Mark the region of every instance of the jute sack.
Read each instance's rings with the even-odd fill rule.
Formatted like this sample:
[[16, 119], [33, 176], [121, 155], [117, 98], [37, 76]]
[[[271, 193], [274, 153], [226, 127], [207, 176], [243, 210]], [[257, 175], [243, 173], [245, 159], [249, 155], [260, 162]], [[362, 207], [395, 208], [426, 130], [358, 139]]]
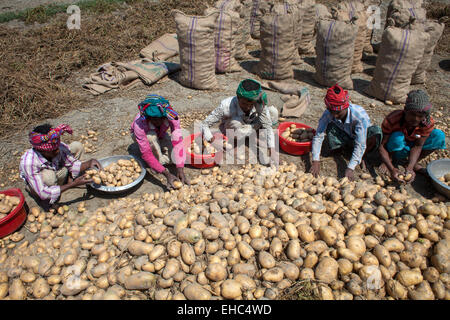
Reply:
[[292, 31], [294, 18], [292, 14], [282, 14], [270, 13], [264, 15], [261, 20], [260, 27], [261, 39], [260, 37], [261, 49], [260, 60], [257, 66], [258, 74], [264, 79], [277, 80], [293, 78], [293, 63], [295, 47], [294, 44], [294, 35]]
[[[370, 16], [375, 13], [373, 11], [368, 8], [372, 6], [379, 6], [380, 4], [380, 0], [359, 0], [364, 4], [365, 14], [366, 12], [367, 23], [369, 23], [369, 18], [372, 23], [372, 25], [375, 21]], [[373, 32], [373, 27], [369, 29], [369, 25], [367, 25], [366, 36], [364, 45], [363, 50], [363, 52], [367, 54], [373, 54], [373, 48], [371, 43]]]
[[178, 55], [179, 51], [178, 41], [177, 38], [177, 34], [165, 34], [152, 42], [152, 43], [144, 48], [140, 52], [140, 56], [151, 60], [155, 62], [160, 61], [164, 61], [171, 57]]
[[[393, 19], [395, 23], [394, 26], [399, 27], [404, 27], [410, 23], [412, 17], [416, 22], [420, 23], [424, 23], [426, 20], [426, 9], [422, 8], [422, 0], [392, 0], [389, 4], [387, 11], [386, 21], [391, 18]], [[387, 27], [388, 23], [384, 26]]]
[[354, 44], [358, 29], [354, 22], [342, 21], [331, 19], [323, 19], [318, 22], [317, 28], [316, 49], [317, 56], [315, 61], [316, 71], [314, 77], [319, 84], [330, 87], [337, 84], [346, 89], [353, 89], [353, 83], [351, 78], [351, 74], [354, 50]]
[[179, 79], [182, 84], [188, 87], [198, 89], [218, 89], [218, 84], [215, 73], [215, 55], [214, 38], [216, 22], [219, 12], [216, 12], [207, 16], [189, 16], [178, 10], [173, 10], [172, 13], [175, 19], [178, 40], [180, 51], [180, 60], [181, 70]]
[[411, 78], [423, 56], [424, 50], [428, 42], [429, 38], [428, 34], [419, 30], [404, 29], [393, 26], [388, 26], [383, 33], [381, 45], [377, 60], [373, 78], [366, 92], [368, 94], [382, 101], [391, 101], [394, 103], [405, 103], [407, 95], [410, 86]]
[[361, 61], [362, 57], [363, 50], [366, 38], [367, 28], [367, 19], [365, 11], [364, 6], [361, 2], [355, 1], [345, 1], [340, 3], [332, 8], [332, 12], [333, 18], [338, 20], [345, 21], [350, 21], [356, 17], [356, 24], [358, 27], [358, 32], [355, 41], [353, 58], [352, 73], [359, 73], [363, 72], [363, 65]]
[[252, 3], [251, 13], [250, 18], [250, 30], [251, 38], [256, 40], [260, 39], [260, 20], [263, 16], [263, 12], [269, 12], [271, 7], [271, 4], [273, 4], [273, 0], [253, 0]]
[[436, 46], [443, 33], [445, 26], [445, 24], [434, 21], [426, 21], [422, 26], [422, 30], [428, 34], [430, 38], [428, 42], [425, 46], [424, 53], [422, 58], [417, 68], [412, 77], [411, 82], [412, 85], [417, 84], [421, 84], [425, 83], [426, 77], [426, 69], [430, 66], [432, 57]]
[[302, 35], [301, 40], [299, 47], [299, 54], [310, 54], [314, 52], [314, 47], [313, 43], [315, 31], [316, 19], [316, 13], [315, 0], [301, 0], [300, 3], [300, 7], [303, 12]]
[[325, 5], [321, 4], [317, 4], [315, 5], [316, 15], [316, 21], [318, 21], [321, 19], [331, 19], [332, 17], [332, 16], [328, 9]]
[[238, 72], [242, 70], [235, 58], [236, 41], [239, 35], [240, 17], [238, 13], [229, 9], [225, 9], [207, 8], [205, 11], [205, 15], [209, 15], [219, 10], [219, 14], [216, 21], [215, 35], [214, 39], [215, 55], [215, 69], [217, 73], [221, 73]]
[[[294, 49], [293, 65], [302, 65], [303, 61], [298, 51], [301, 41], [301, 34], [303, 17], [300, 7], [296, 4], [297, 0], [284, 0], [283, 2], [275, 3], [271, 10], [272, 13], [281, 14], [292, 14], [293, 20], [291, 32], [293, 33], [294, 41], [294, 45], [295, 51]], [[300, 37], [298, 36], [300, 33]]]
[[250, 34], [250, 17], [252, 2], [251, 0], [240, 0], [241, 6], [238, 12], [240, 16], [241, 21], [240, 32], [236, 42], [235, 58], [238, 60], [243, 60], [252, 59], [252, 56], [250, 56], [246, 47], [247, 43], [251, 39]]

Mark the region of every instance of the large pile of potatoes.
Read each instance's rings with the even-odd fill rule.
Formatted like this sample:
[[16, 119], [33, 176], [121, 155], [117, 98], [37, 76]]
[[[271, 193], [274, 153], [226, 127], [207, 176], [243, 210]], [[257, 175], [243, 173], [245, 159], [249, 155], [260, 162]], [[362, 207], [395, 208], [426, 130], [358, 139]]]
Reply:
[[20, 202], [20, 198], [15, 196], [9, 196], [4, 194], [0, 194], [0, 220], [4, 218], [18, 206]]
[[203, 170], [201, 176], [190, 181], [195, 185], [164, 193], [145, 194], [142, 198], [113, 200], [108, 206], [91, 212], [83, 207], [84, 214], [62, 210], [60, 215], [32, 210], [31, 215], [39, 225], [38, 239], [34, 243], [22, 242], [17, 244], [8, 239], [0, 251], [0, 298], [9, 299], [246, 299], [279, 299], [287, 289], [300, 281], [309, 279], [316, 284], [320, 299], [450, 299], [449, 226], [450, 204], [411, 198], [406, 191], [367, 182], [349, 182], [346, 178], [314, 177], [297, 169], [295, 165], [282, 164], [278, 171], [255, 165], [246, 165], [242, 169], [225, 172], [218, 168]]
[[313, 129], [311, 128], [297, 128], [295, 124], [291, 124], [290, 126], [286, 128], [284, 132], [281, 133], [281, 136], [285, 139], [292, 142], [307, 142], [311, 141], [314, 136]]
[[134, 181], [139, 177], [142, 171], [141, 167], [135, 159], [127, 160], [122, 159], [110, 164], [101, 170], [99, 171], [95, 169], [86, 170], [85, 174], [86, 178], [91, 178], [95, 184], [109, 186], [114, 187], [125, 186], [132, 183]]

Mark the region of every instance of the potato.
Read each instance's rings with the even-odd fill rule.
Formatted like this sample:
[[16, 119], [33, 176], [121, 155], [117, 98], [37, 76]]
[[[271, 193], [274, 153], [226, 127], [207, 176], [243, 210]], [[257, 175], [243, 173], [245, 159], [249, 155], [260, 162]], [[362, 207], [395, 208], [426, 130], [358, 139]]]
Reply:
[[9, 291], [9, 287], [8, 283], [0, 283], [0, 300], [4, 299], [7, 295]]
[[13, 279], [13, 280], [10, 287], [9, 288], [9, 297], [13, 300], [25, 300], [27, 296], [27, 292], [25, 287], [20, 279]]
[[311, 242], [315, 241], [314, 231], [310, 226], [305, 224], [300, 224], [302, 225], [297, 226], [298, 233], [301, 240], [305, 242], [311, 243]]
[[32, 286], [33, 296], [37, 299], [41, 299], [48, 295], [50, 291], [50, 288], [47, 282], [44, 278], [39, 278], [34, 282]]
[[285, 277], [290, 280], [294, 281], [298, 279], [300, 273], [299, 269], [294, 263], [288, 262], [283, 261], [278, 264], [278, 268], [279, 266], [283, 271]]
[[238, 282], [240, 283], [242, 292], [249, 291], [254, 291], [256, 288], [256, 284], [254, 280], [248, 276], [243, 274], [236, 274], [233, 279]]
[[413, 290], [409, 290], [408, 293], [409, 298], [413, 300], [433, 300], [436, 298], [435, 297], [431, 288], [431, 287], [427, 281], [423, 281]]
[[173, 259], [169, 259], [164, 268], [162, 275], [163, 278], [166, 279], [172, 278], [179, 270], [180, 268], [180, 264], [178, 260], [171, 258]]
[[439, 207], [434, 204], [430, 203], [422, 205], [418, 208], [418, 212], [425, 215], [431, 215], [436, 216], [440, 215], [440, 211]]
[[353, 265], [352, 262], [344, 258], [340, 258], [342, 259], [338, 259], [338, 270], [341, 277], [347, 275], [351, 273], [353, 269]]
[[347, 248], [338, 248], [337, 252], [339, 256], [352, 262], [356, 262], [359, 260], [359, 256], [349, 249]]
[[227, 271], [225, 267], [221, 264], [217, 263], [212, 263], [207, 266], [207, 267], [205, 271], [205, 274], [208, 279], [212, 281], [221, 281], [227, 278]]
[[184, 288], [183, 293], [187, 300], [210, 300], [211, 298], [211, 293], [200, 286], [199, 284], [195, 283], [191, 283]]
[[361, 256], [365, 253], [366, 249], [366, 246], [364, 241], [362, 237], [360, 236], [351, 236], [347, 238], [346, 243], [348, 249], [349, 249], [358, 256], [360, 257]]
[[405, 248], [402, 242], [397, 239], [393, 238], [389, 238], [391, 239], [388, 239], [383, 242], [383, 246], [389, 251], [402, 252]]
[[286, 254], [289, 259], [293, 261], [299, 258], [301, 249], [300, 242], [297, 240], [290, 240], [286, 249]]
[[181, 256], [184, 263], [188, 265], [191, 265], [195, 263], [196, 257], [195, 252], [191, 245], [187, 243], [183, 243], [181, 247]]
[[254, 277], [255, 274], [257, 270], [256, 271], [256, 267], [254, 264], [246, 263], [239, 263], [232, 266], [232, 272], [234, 275], [239, 274], [244, 274], [250, 277]]
[[151, 288], [155, 283], [156, 281], [156, 277], [153, 273], [147, 272], [139, 272], [137, 273], [129, 276], [125, 279], [124, 284], [125, 288], [131, 290], [142, 290]]
[[148, 255], [149, 257], [150, 262], [152, 262], [154, 261], [164, 254], [166, 250], [164, 245], [156, 245]]
[[191, 244], [195, 244], [197, 242], [202, 238], [201, 233], [197, 230], [189, 228], [185, 228], [181, 230], [180, 231], [177, 235], [178, 240], [183, 242], [187, 242]]
[[335, 229], [329, 226], [322, 226], [324, 227], [320, 227], [318, 233], [319, 231], [320, 238], [326, 242], [328, 246], [332, 246], [336, 243], [338, 235]]
[[270, 269], [274, 267], [276, 262], [274, 257], [269, 253], [265, 251], [260, 251], [258, 255], [258, 261], [263, 268]]
[[388, 267], [390, 266], [392, 261], [389, 252], [384, 246], [380, 245], [376, 245], [374, 248], [373, 253], [377, 258], [380, 263], [386, 267]]
[[278, 282], [282, 280], [284, 276], [284, 273], [282, 269], [278, 267], [274, 267], [266, 271], [263, 275], [263, 280], [265, 281], [274, 282]]
[[411, 270], [401, 270], [397, 275], [396, 279], [403, 285], [407, 287], [421, 283], [423, 281], [423, 277], [421, 273], [417, 271]]
[[246, 259], [247, 260], [254, 256], [255, 252], [253, 248], [247, 243], [243, 241], [240, 241], [237, 245], [238, 250], [242, 258]]
[[242, 287], [241, 283], [235, 280], [226, 280], [222, 283], [221, 288], [221, 294], [223, 298], [228, 299], [235, 299], [241, 296], [242, 292]]
[[334, 259], [329, 257], [326, 257], [319, 261], [319, 263], [315, 270], [315, 278], [324, 282], [329, 283], [337, 279], [338, 272], [339, 268], [339, 264]]

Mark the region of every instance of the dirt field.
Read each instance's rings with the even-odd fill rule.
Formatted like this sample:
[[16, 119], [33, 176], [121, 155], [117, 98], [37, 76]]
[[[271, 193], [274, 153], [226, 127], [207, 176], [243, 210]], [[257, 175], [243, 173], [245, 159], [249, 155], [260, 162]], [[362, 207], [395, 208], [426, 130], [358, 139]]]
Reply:
[[[85, 155], [85, 158], [100, 158], [112, 155], [128, 154], [133, 151], [132, 141], [128, 133], [128, 129], [137, 112], [137, 104], [149, 93], [155, 93], [165, 96], [182, 115], [198, 112], [200, 122], [207, 113], [216, 107], [222, 99], [235, 94], [236, 87], [241, 80], [248, 77], [256, 78], [258, 77], [248, 72], [258, 59], [254, 60], [242, 63], [243, 70], [237, 73], [221, 75], [217, 75], [221, 90], [216, 92], [194, 90], [184, 87], [177, 82], [177, 74], [165, 79], [150, 87], [142, 85], [128, 91], [114, 91], [95, 97], [85, 92], [80, 88], [84, 78], [94, 71], [83, 69], [70, 75], [64, 84], [74, 92], [74, 99], [80, 99], [85, 104], [80, 108], [74, 109], [59, 117], [46, 119], [52, 124], [69, 123], [74, 130], [74, 136], [63, 135], [63, 142], [78, 140], [90, 130], [95, 130], [99, 133], [98, 140], [93, 143], [98, 151]], [[435, 54], [428, 72], [428, 79], [426, 85], [412, 87], [426, 89], [431, 96], [434, 107], [433, 114], [439, 127], [449, 133], [447, 124], [450, 119], [450, 114], [447, 105], [450, 100], [450, 75], [450, 56]], [[18, 177], [18, 168], [20, 157], [29, 146], [26, 133], [36, 124], [27, 126], [26, 131], [11, 131], [0, 140], [0, 179], [1, 189], [16, 187], [24, 190], [24, 183]], [[352, 76], [356, 88], [350, 92], [351, 101], [365, 107], [371, 117], [373, 123], [380, 124], [385, 115], [402, 106], [390, 106], [365, 95], [363, 91], [370, 81], [375, 65], [376, 55], [364, 58], [365, 73]], [[312, 78], [314, 71], [314, 56], [304, 57], [305, 63], [295, 71], [295, 82], [307, 87], [310, 91], [312, 98], [312, 105], [299, 121], [316, 128], [318, 120], [324, 109], [323, 98], [327, 89], [318, 85]], [[106, 205], [112, 197], [92, 193], [84, 188], [79, 188], [63, 193], [62, 202], [75, 206], [80, 201], [86, 201], [86, 209], [93, 209]], [[131, 196], [137, 196], [166, 189], [159, 181], [164, 178], [148, 173], [144, 182]], [[343, 159], [323, 158], [322, 175], [336, 175], [342, 177], [346, 165]], [[428, 179], [420, 176], [407, 190], [418, 197], [423, 196], [429, 198], [435, 194]], [[304, 171], [309, 169], [309, 156], [297, 157], [286, 154], [280, 151], [281, 161], [296, 162]], [[279, 108], [283, 105], [279, 93], [268, 91], [269, 103]], [[199, 169], [187, 167], [186, 172], [191, 178], [199, 174]], [[33, 207], [34, 201], [25, 193], [28, 205]], [[251, 53], [256, 57], [260, 53], [256, 50]], [[376, 107], [369, 107], [373, 103]]]

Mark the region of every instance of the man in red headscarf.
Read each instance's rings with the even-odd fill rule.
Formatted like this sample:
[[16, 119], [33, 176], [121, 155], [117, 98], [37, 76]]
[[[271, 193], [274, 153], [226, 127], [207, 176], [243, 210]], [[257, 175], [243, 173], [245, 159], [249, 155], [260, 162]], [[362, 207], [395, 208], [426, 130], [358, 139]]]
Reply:
[[26, 151], [21, 158], [20, 165], [20, 175], [25, 182], [32, 196], [38, 198], [38, 202], [47, 209], [51, 207], [56, 208], [56, 203], [59, 199], [61, 194], [71, 188], [86, 184], [92, 181], [79, 174], [89, 168], [96, 167], [101, 169], [101, 165], [97, 160], [93, 159], [83, 162], [79, 160], [84, 152], [83, 145], [79, 142], [73, 142], [69, 145], [60, 142], [60, 136], [66, 132], [72, 135], [72, 130], [70, 126], [63, 124], [53, 129], [48, 123], [35, 128], [29, 133], [29, 138], [32, 148]]
[[326, 136], [329, 148], [334, 154], [348, 144], [353, 147], [352, 155], [344, 175], [354, 181], [354, 171], [356, 166], [360, 163], [363, 170], [365, 170], [365, 163], [363, 159], [364, 155], [377, 149], [381, 142], [382, 138], [382, 132], [380, 126], [372, 126], [368, 114], [361, 106], [350, 103], [349, 99], [348, 92], [336, 84], [336, 85], [328, 89], [325, 99], [325, 104], [327, 108], [320, 119], [312, 144], [312, 164], [310, 172], [317, 177], [320, 172], [320, 154], [323, 141]]

